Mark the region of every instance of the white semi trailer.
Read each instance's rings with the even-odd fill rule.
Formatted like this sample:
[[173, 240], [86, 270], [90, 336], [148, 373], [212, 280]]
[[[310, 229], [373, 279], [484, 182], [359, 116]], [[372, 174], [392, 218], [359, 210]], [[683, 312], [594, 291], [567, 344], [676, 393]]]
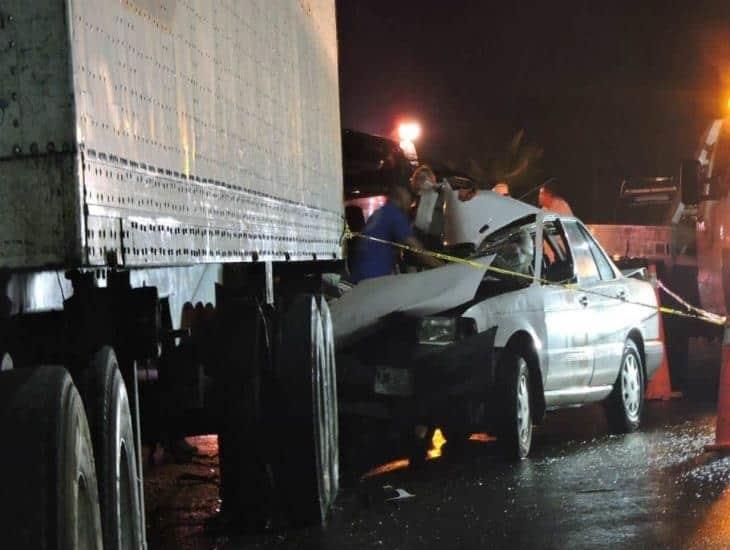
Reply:
[[0, 281], [4, 290], [0, 308], [0, 504], [0, 548], [142, 548], [145, 542], [140, 439], [155, 443], [197, 433], [219, 433], [224, 516], [253, 527], [272, 518], [322, 522], [337, 492], [337, 416], [331, 319], [321, 294], [322, 274], [338, 269], [341, 260], [342, 186], [335, 7], [334, 0], [3, 0], [0, 7]]

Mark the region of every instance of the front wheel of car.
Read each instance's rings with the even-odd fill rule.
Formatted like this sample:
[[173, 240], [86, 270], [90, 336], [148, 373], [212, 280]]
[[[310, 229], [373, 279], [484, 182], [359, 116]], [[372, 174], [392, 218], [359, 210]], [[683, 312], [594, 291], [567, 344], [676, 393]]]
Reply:
[[499, 369], [499, 396], [501, 396], [498, 414], [497, 432], [499, 445], [508, 458], [517, 459], [522, 459], [528, 456], [531, 447], [533, 426], [532, 422], [530, 402], [530, 375], [526, 360], [517, 354], [505, 352], [500, 362]]
[[628, 433], [636, 431], [639, 427], [644, 403], [644, 381], [642, 361], [636, 344], [631, 340], [627, 340], [622, 354], [619, 373], [612, 391], [606, 403], [607, 417], [610, 429], [615, 433]]

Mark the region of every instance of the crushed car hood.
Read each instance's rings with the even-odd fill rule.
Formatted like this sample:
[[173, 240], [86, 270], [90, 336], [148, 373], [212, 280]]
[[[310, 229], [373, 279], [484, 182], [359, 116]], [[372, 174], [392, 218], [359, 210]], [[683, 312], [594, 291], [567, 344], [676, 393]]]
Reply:
[[477, 247], [486, 236], [516, 220], [534, 214], [542, 212], [533, 206], [512, 198], [502, 196], [494, 192], [481, 190], [471, 200], [461, 201], [458, 197], [458, 191], [447, 188], [445, 192], [445, 236], [445, 244], [452, 245], [471, 243]]
[[483, 269], [461, 264], [451, 264], [421, 272], [380, 277], [362, 281], [340, 298], [329, 303], [334, 327], [335, 339], [338, 346], [346, 345], [356, 340], [358, 336], [386, 317], [394, 313], [404, 313], [415, 316], [423, 316], [435, 314], [457, 307], [473, 299], [480, 285], [486, 270], [494, 258], [494, 254], [474, 260], [484, 265]]

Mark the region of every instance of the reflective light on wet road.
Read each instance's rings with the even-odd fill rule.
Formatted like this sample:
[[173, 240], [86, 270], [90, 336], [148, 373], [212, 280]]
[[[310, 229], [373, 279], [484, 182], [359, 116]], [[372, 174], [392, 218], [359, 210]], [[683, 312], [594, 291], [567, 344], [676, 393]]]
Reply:
[[474, 433], [470, 435], [469, 440], [482, 443], [486, 443], [496, 441], [496, 438], [486, 433]]
[[[406, 458], [401, 458], [380, 465], [366, 472], [360, 479], [366, 479], [405, 469], [410, 466], [410, 461]], [[430, 460], [441, 458], [443, 454], [443, 447], [448, 441], [440, 428], [436, 428], [431, 440], [431, 447], [427, 452], [427, 458]], [[496, 441], [496, 438], [486, 433], [473, 433], [468, 438], [470, 442], [485, 443]]]
[[410, 464], [409, 460], [406, 458], [392, 461], [381, 465], [366, 472], [361, 479], [366, 479], [390, 473], [407, 468]]
[[451, 454], [444, 432], [433, 433], [431, 459], [416, 469], [396, 447], [398, 443], [380, 436], [367, 440], [367, 431], [361, 431], [362, 439], [353, 439], [350, 449], [358, 460], [343, 467], [342, 490], [326, 529], [283, 530], [272, 535], [240, 536], [232, 532], [208, 531], [206, 523], [219, 507], [214, 438], [191, 439], [203, 455], [187, 466], [171, 464], [148, 471], [145, 480], [151, 499], [149, 509], [151, 548], [174, 548], [196, 550], [221, 545], [242, 550], [344, 548], [355, 550], [375, 548], [591, 548], [664, 548], [695, 549], [730, 548], [730, 457], [704, 452], [704, 445], [714, 440], [714, 404], [696, 404], [686, 398], [678, 401], [649, 404], [642, 431], [626, 436], [609, 434], [601, 406], [559, 412], [548, 416], [545, 424], [537, 429], [534, 453], [525, 461], [513, 462], [503, 459], [493, 437], [484, 432], [472, 434], [468, 445]]
[[442, 448], [447, 441], [444, 436], [440, 428], [436, 428], [433, 435], [431, 443], [431, 449], [428, 450], [428, 458], [433, 459], [438, 458], [442, 456]]

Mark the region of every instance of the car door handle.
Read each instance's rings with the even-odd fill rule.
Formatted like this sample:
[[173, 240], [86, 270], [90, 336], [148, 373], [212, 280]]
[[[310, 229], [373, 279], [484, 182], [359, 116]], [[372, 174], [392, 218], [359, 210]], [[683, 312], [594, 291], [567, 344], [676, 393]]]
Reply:
[[587, 307], [589, 302], [588, 299], [588, 297], [584, 295], [585, 296], [581, 296], [578, 301], [582, 306]]
[[627, 296], [627, 294], [625, 290], [622, 290], [617, 293], [616, 297], [621, 300], [626, 300]]

